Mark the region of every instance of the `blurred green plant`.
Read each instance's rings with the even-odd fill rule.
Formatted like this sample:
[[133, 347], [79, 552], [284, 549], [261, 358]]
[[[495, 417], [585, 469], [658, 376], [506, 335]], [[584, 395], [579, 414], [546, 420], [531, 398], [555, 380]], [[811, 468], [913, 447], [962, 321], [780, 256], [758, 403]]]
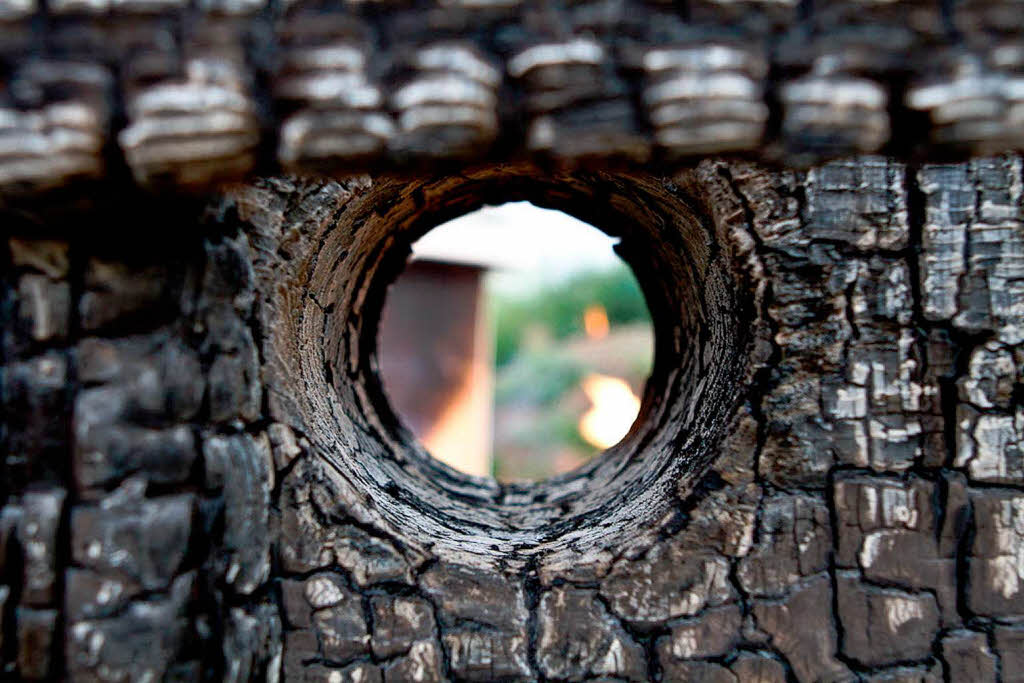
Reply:
[[495, 390], [495, 402], [499, 405], [523, 404], [528, 405], [548, 405], [560, 399], [565, 393], [579, 384], [584, 374], [584, 370], [578, 363], [562, 354], [527, 352], [505, 365], [498, 375]]
[[540, 327], [554, 340], [561, 340], [583, 332], [583, 312], [589, 305], [598, 304], [604, 306], [610, 325], [615, 325], [640, 322], [650, 322], [650, 315], [642, 292], [630, 268], [625, 263], [611, 269], [579, 273], [557, 284], [543, 286], [526, 295], [494, 295], [490, 297], [492, 309], [491, 314], [496, 326], [495, 349], [495, 363], [500, 368], [511, 362], [521, 350], [529, 331]]

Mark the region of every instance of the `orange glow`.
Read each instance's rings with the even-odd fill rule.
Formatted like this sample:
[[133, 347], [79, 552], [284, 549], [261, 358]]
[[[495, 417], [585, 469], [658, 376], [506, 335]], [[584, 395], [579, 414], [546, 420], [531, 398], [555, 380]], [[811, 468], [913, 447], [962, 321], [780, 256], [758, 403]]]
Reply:
[[619, 442], [628, 432], [639, 411], [641, 401], [633, 392], [627, 382], [619, 378], [598, 374], [589, 374], [582, 380], [582, 388], [593, 406], [579, 420], [579, 430], [582, 437], [589, 443], [599, 448], [608, 448]]
[[607, 336], [609, 329], [609, 321], [605, 310], [600, 304], [594, 304], [589, 306], [585, 309], [583, 318], [585, 332], [588, 338], [593, 339], [602, 339]]

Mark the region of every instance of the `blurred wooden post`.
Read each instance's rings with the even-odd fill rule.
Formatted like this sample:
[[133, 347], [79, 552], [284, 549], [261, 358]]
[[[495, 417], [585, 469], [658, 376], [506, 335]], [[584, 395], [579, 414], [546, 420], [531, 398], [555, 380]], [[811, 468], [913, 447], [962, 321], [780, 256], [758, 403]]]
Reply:
[[382, 379], [393, 408], [434, 457], [466, 473], [489, 477], [492, 467], [493, 377], [493, 332], [488, 318], [483, 286], [485, 267], [426, 260], [417, 260], [410, 263], [391, 289], [382, 315], [380, 339], [380, 364]]

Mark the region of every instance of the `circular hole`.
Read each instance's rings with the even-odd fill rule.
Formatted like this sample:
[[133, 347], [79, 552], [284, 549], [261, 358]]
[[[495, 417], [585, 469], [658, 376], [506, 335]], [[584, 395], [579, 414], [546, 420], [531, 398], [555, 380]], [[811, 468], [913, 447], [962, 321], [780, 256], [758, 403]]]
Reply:
[[[762, 268], [754, 255], [742, 203], [724, 174], [711, 162], [668, 180], [640, 173], [543, 171], [527, 164], [468, 168], [454, 176], [388, 177], [315, 187], [305, 196], [310, 204], [282, 209], [288, 227], [269, 235], [260, 252], [269, 260], [258, 269], [275, 277], [264, 321], [268, 400], [274, 419], [290, 424], [308, 440], [310, 453], [301, 470], [324, 509], [341, 500], [352, 517], [379, 527], [408, 546], [459, 561], [519, 567], [536, 560], [539, 569], [598, 564], [650, 541], [677, 516], [681, 499], [689, 495], [720, 451], [719, 441], [765, 352], [768, 329], [761, 319]], [[618, 253], [638, 277], [654, 327], [654, 359], [635, 425], [621, 442], [571, 471], [539, 481], [504, 483], [459, 472], [430, 456], [395, 415], [379, 376], [378, 337], [388, 289], [405, 266], [413, 243], [434, 227], [484, 206], [522, 200], [570, 214], [621, 240]]]
[[389, 289], [381, 316], [378, 360], [383, 388], [396, 414], [431, 455], [463, 473], [495, 477], [502, 482], [543, 479], [575, 469], [619, 442], [630, 430], [638, 414], [644, 385], [653, 362], [653, 333], [645, 298], [630, 267], [614, 252], [620, 240], [560, 211], [539, 208], [525, 201], [483, 207], [432, 229], [415, 243], [405, 268]]

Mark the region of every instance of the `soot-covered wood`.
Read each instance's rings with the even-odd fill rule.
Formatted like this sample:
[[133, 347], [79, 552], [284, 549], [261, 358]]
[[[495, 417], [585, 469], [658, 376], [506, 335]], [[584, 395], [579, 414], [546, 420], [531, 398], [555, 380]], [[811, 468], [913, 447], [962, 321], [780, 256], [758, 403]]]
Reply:
[[[579, 506], [578, 523], [562, 526], [530, 489], [448, 477], [432, 489], [422, 466], [389, 467], [382, 462], [418, 462], [373, 395], [361, 316], [373, 316], [370, 280], [316, 279], [367, 245], [385, 217], [437, 208], [461, 186], [466, 209], [501, 169], [456, 178], [358, 179], [342, 183], [279, 178], [239, 189], [201, 212], [163, 207], [152, 217], [107, 215], [110, 239], [100, 240], [72, 225], [5, 222], [3, 285], [3, 508], [0, 514], [1, 654], [6, 678], [97, 680], [497, 680], [1020, 680], [1024, 639], [1024, 517], [1022, 368], [1024, 281], [1021, 160], [1010, 156], [916, 169], [874, 156], [829, 164], [804, 172], [769, 172], [750, 164], [706, 162], [669, 180], [607, 172], [564, 176], [542, 188], [548, 197], [602, 187], [598, 205], [658, 226], [664, 258], [707, 278], [698, 288], [671, 269], [639, 274], [644, 282], [684, 292], [651, 308], [684, 341], [703, 325], [718, 325], [705, 354], [730, 353], [745, 371], [702, 376], [693, 344], [659, 347], [662, 372], [733, 383], [717, 400], [687, 406], [698, 417], [688, 423], [671, 409], [686, 390], [648, 395], [665, 419], [632, 452], [624, 480], [598, 467], [576, 481], [628, 509], [639, 498], [653, 511], [633, 526], [611, 524], [605, 505]], [[700, 219], [675, 242], [664, 211], [678, 199]], [[744, 311], [744, 320], [714, 319], [668, 305], [711, 291], [701, 315]], [[672, 421], [705, 435], [707, 453], [672, 433]], [[641, 472], [683, 459], [670, 486]], [[583, 496], [549, 486], [576, 506]], [[294, 331], [302, 349], [281, 341]]]
[[174, 191], [205, 189], [225, 181], [286, 171], [349, 173], [356, 169], [429, 168], [471, 160], [614, 161], [674, 169], [704, 155], [736, 154], [799, 167], [837, 157], [873, 153], [932, 161], [1018, 150], [1024, 145], [1024, 58], [1019, 5], [1015, 0], [943, 0], [798, 2], [794, 0], [546, 0], [446, 0], [422, 2], [341, 2], [241, 0], [3, 0], [0, 4], [0, 52], [5, 86], [0, 94], [0, 187], [6, 201], [51, 201], [69, 192], [89, 198], [99, 189], [123, 192], [134, 184]]

